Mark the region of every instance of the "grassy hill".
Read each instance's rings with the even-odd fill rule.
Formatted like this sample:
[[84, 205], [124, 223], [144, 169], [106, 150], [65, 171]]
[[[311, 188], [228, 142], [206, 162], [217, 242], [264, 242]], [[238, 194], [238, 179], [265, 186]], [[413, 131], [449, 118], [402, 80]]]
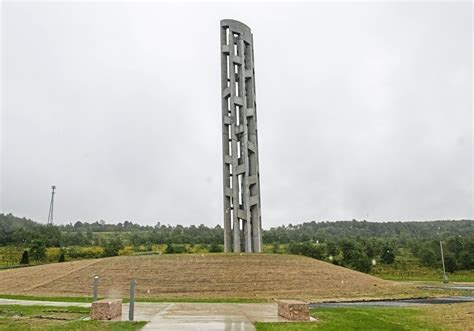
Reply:
[[309, 300], [374, 297], [387, 297], [395, 294], [402, 295], [408, 289], [398, 284], [317, 260], [301, 256], [274, 254], [190, 254], [186, 255], [162, 255], [126, 256], [52, 264], [0, 271], [0, 294], [60, 296], [89, 296], [91, 292], [92, 280], [95, 275], [100, 275], [99, 296], [116, 297], [127, 297], [130, 279], [135, 278], [138, 282], [137, 297], [144, 298], [179, 300], [259, 300], [263, 301], [281, 298], [289, 298]]

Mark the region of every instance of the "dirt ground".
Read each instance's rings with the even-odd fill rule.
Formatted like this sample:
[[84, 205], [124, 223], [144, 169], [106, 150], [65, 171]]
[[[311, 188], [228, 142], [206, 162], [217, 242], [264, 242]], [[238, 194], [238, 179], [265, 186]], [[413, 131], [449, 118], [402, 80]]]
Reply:
[[77, 261], [6, 270], [0, 271], [0, 294], [13, 294], [59, 296], [90, 296], [94, 275], [100, 275], [99, 296], [116, 297], [127, 297], [130, 279], [134, 277], [137, 281], [137, 298], [172, 299], [235, 299], [270, 300], [280, 298], [287, 298], [317, 301], [324, 299], [368, 298], [409, 295], [413, 290], [413, 286], [402, 285], [303, 256], [270, 254], [183, 254], [175, 255], [124, 256], [109, 258]]

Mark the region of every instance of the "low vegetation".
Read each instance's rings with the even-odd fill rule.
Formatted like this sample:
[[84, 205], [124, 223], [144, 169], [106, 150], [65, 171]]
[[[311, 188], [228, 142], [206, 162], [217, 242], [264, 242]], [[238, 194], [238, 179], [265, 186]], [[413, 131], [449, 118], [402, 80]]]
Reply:
[[[381, 223], [361, 222], [353, 220], [346, 222], [312, 222], [295, 225], [283, 226], [263, 231], [264, 252], [303, 255], [388, 279], [397, 280], [442, 280], [442, 274], [439, 241], [444, 240], [444, 253], [446, 269], [451, 280], [470, 281], [474, 278], [474, 221], [398, 222]], [[211, 253], [223, 252], [223, 229], [219, 226], [210, 228], [203, 225], [184, 227], [180, 225], [171, 226], [158, 223], [154, 226], [141, 226], [128, 221], [117, 224], [107, 224], [103, 221], [92, 223], [77, 222], [73, 224], [54, 226], [39, 224], [30, 220], [18, 218], [10, 214], [0, 214], [0, 268], [8, 268], [39, 264], [125, 255]]]
[[98, 330], [138, 330], [146, 324], [145, 322], [118, 322], [100, 321], [84, 320], [90, 315], [90, 308], [74, 307], [33, 306], [9, 305], [0, 305], [0, 330], [43, 330], [47, 331], [60, 330], [91, 331]]
[[256, 323], [256, 327], [258, 331], [290, 331], [321, 330], [333, 331], [346, 330], [474, 330], [474, 319], [472, 316], [474, 313], [474, 304], [470, 303], [465, 304], [447, 305], [432, 305], [414, 308], [398, 307], [383, 308], [365, 307], [343, 308], [319, 308], [311, 310], [311, 315], [318, 320], [314, 322], [292, 323]]

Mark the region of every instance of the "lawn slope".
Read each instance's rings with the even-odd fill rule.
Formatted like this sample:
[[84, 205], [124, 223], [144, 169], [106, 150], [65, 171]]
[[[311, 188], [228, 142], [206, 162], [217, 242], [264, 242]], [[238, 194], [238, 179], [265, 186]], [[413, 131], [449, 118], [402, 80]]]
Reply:
[[317, 260], [301, 256], [272, 254], [185, 254], [173, 255], [122, 256], [118, 257], [60, 263], [0, 271], [0, 294], [60, 296], [89, 296], [91, 292], [92, 280], [95, 275], [100, 275], [99, 296], [127, 297], [130, 278], [137, 279], [137, 298], [198, 300], [215, 299], [270, 300], [280, 298], [289, 298], [310, 300], [376, 297], [399, 296], [410, 289], [398, 284]]

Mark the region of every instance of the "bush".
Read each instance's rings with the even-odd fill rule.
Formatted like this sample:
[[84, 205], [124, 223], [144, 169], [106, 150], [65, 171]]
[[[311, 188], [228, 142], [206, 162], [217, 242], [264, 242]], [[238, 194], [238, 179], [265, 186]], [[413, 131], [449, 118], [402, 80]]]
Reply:
[[64, 252], [60, 252], [62, 253], [59, 255], [58, 261], [59, 263], [64, 262], [65, 262], [65, 257]]
[[346, 240], [341, 243], [341, 248], [343, 255], [343, 259], [342, 261], [344, 266], [348, 267], [355, 270], [367, 273], [371, 271], [372, 267], [371, 261], [367, 255], [364, 251], [362, 247], [358, 242], [351, 240]]
[[381, 259], [383, 263], [388, 264], [392, 264], [395, 260], [395, 256], [394, 249], [388, 246], [385, 246], [383, 249], [381, 256]]
[[463, 252], [462, 252], [460, 256], [460, 265], [462, 269], [469, 270], [474, 269], [474, 254], [467, 251]]
[[38, 261], [44, 260], [46, 256], [46, 247], [43, 241], [39, 240], [33, 240], [32, 245], [30, 249], [30, 253], [29, 253], [33, 259], [33, 260]]
[[133, 255], [135, 252], [133, 247], [131, 246], [125, 246], [124, 248], [120, 249], [119, 254], [119, 255], [123, 256], [121, 255]]
[[186, 247], [184, 246], [179, 245], [175, 245], [168, 243], [166, 247], [165, 252], [167, 254], [177, 254], [186, 253], [187, 251]]
[[361, 272], [369, 273], [372, 269], [372, 265], [371, 261], [368, 257], [364, 252], [362, 252], [350, 262], [350, 266], [351, 268]]
[[68, 256], [73, 259], [80, 258], [99, 258], [104, 256], [104, 250], [102, 247], [92, 246], [90, 247], [71, 247], [67, 249], [66, 254]]
[[427, 248], [423, 248], [419, 251], [419, 255], [420, 261], [424, 266], [431, 267], [437, 267], [439, 266], [437, 262], [436, 254], [431, 250]]
[[272, 248], [272, 253], [277, 254], [280, 252], [280, 246], [278, 242], [274, 242], [276, 243], [273, 243]]
[[114, 238], [113, 238], [106, 242], [106, 243], [103, 248], [104, 248], [104, 256], [106, 257], [110, 257], [119, 255], [119, 252], [124, 246], [121, 239], [118, 237]]
[[209, 251], [210, 253], [214, 253], [223, 252], [223, 248], [218, 244], [214, 243], [209, 246]]
[[324, 259], [324, 249], [321, 245], [308, 242], [304, 242], [306, 243], [290, 243], [288, 247], [288, 252], [291, 254], [295, 254], [302, 255], [316, 259], [320, 260]]
[[445, 266], [446, 272], [452, 273], [453, 272], [457, 269], [457, 264], [456, 259], [454, 254], [450, 253], [446, 253], [444, 257]]
[[21, 259], [20, 264], [27, 265], [25, 264], [29, 264], [29, 254], [27, 250], [25, 250], [22, 255]]

